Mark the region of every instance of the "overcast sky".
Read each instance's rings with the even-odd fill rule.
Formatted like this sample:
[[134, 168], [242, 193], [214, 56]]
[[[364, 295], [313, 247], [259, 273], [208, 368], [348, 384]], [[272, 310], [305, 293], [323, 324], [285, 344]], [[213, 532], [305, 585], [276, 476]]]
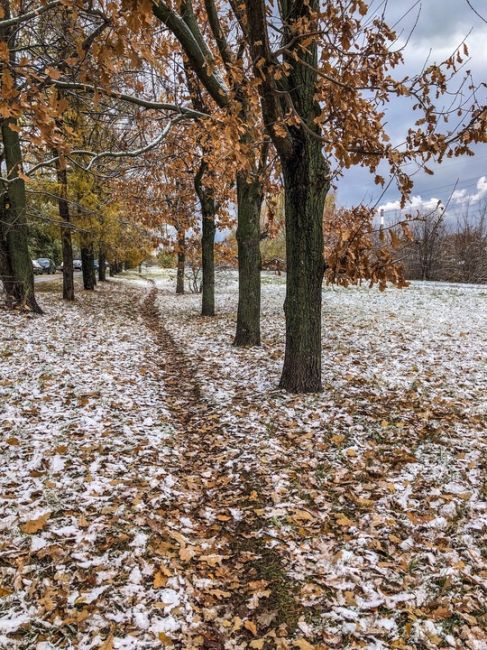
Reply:
[[[421, 69], [429, 54], [429, 62], [439, 62], [448, 56], [470, 32], [467, 41], [471, 59], [466, 67], [473, 72], [474, 79], [477, 83], [487, 81], [487, 24], [475, 15], [465, 0], [422, 0], [401, 24], [406, 35], [417, 18], [418, 10], [421, 5], [418, 22], [404, 54], [407, 70], [412, 73]], [[421, 203], [431, 206], [437, 198], [446, 201], [454, 190], [457, 181], [456, 193], [451, 204], [459, 210], [468, 198], [478, 199], [487, 198], [487, 145], [479, 145], [476, 150], [476, 156], [448, 160], [440, 166], [430, 165], [435, 172], [434, 177], [419, 171], [414, 177], [415, 183], [413, 194], [415, 207], [421, 207]], [[347, 206], [363, 202], [373, 205], [381, 193], [368, 172], [359, 168], [352, 168], [338, 181], [337, 192], [338, 205]], [[404, 100], [394, 100], [388, 108], [386, 117], [393, 140], [399, 139], [411, 122], [412, 113]], [[389, 0], [388, 21], [391, 25], [413, 4], [415, 0]], [[398, 192], [392, 184], [379, 203], [387, 210], [395, 207], [399, 198]], [[471, 0], [472, 5], [487, 18], [487, 0]], [[481, 97], [482, 103], [487, 104], [487, 91], [483, 88]]]

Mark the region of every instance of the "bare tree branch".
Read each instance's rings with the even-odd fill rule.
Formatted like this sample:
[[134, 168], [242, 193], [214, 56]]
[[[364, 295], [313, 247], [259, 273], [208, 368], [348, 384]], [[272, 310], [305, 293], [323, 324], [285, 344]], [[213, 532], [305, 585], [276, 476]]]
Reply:
[[26, 22], [48, 11], [53, 8], [60, 6], [62, 4], [61, 0], [53, 0], [45, 5], [37, 8], [37, 9], [4, 20], [0, 20], [0, 28], [6, 28], [17, 25], [21, 23]]

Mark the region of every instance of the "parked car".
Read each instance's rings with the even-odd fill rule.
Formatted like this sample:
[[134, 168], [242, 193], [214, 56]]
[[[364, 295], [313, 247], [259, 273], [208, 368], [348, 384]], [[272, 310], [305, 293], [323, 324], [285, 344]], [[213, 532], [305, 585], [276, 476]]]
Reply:
[[[81, 260], [73, 260], [73, 269], [74, 271], [78, 271], [82, 270], [82, 264]], [[64, 267], [63, 262], [56, 267], [58, 271], [62, 272]]]
[[43, 273], [43, 268], [39, 263], [37, 260], [32, 260], [32, 267], [34, 275], [38, 275]]
[[38, 264], [42, 267], [42, 273], [49, 274], [55, 274], [56, 272], [56, 266], [53, 260], [52, 260], [48, 258], [38, 258], [37, 260]]

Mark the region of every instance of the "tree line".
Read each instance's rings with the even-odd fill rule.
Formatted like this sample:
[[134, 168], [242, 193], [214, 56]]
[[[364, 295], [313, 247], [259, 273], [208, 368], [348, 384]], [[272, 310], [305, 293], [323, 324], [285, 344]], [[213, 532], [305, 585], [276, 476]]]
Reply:
[[468, 283], [487, 283], [487, 202], [476, 205], [466, 205], [456, 217], [452, 217], [447, 210], [438, 209], [422, 215], [412, 226], [412, 239], [402, 248], [401, 255], [406, 278], [413, 280], [429, 280]]

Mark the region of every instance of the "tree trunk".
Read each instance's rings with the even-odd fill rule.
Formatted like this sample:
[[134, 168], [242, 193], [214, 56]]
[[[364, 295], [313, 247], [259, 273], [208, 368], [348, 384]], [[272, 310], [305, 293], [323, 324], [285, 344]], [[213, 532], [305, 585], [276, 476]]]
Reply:
[[176, 294], [184, 294], [184, 284], [185, 262], [185, 231], [182, 229], [177, 231], [177, 273]]
[[215, 312], [215, 281], [214, 248], [216, 227], [215, 218], [216, 218], [217, 206], [213, 196], [213, 191], [204, 185], [203, 178], [208, 166], [203, 159], [194, 180], [194, 184], [200, 203], [202, 218], [202, 236], [201, 240], [202, 262], [202, 310], [201, 312], [203, 316], [214, 316]]
[[58, 204], [59, 214], [61, 221], [62, 255], [63, 257], [63, 299], [73, 301], [75, 297], [74, 290], [73, 261], [73, 254], [69, 206], [67, 200], [67, 171], [62, 153], [58, 150], [55, 154], [59, 156], [56, 162], [57, 180], [61, 187], [59, 195]]
[[3, 205], [6, 198], [6, 194], [0, 199], [0, 276], [5, 290], [7, 306], [12, 308], [17, 300], [14, 278], [12, 268], [11, 268], [7, 237], [5, 230], [6, 220], [6, 212]]
[[316, 392], [322, 390], [321, 375], [321, 320], [322, 286], [324, 268], [322, 223], [325, 200], [329, 185], [325, 179], [327, 175], [327, 168], [322, 154], [320, 142], [300, 131], [301, 138], [295, 137], [293, 156], [282, 160], [285, 189], [285, 204], [287, 276], [285, 305], [286, 329], [286, 341], [284, 365], [279, 386], [291, 392]]
[[261, 269], [260, 240], [260, 215], [263, 198], [263, 190], [261, 185], [258, 181], [248, 182], [244, 173], [237, 173], [237, 184], [238, 220], [236, 235], [238, 250], [239, 294], [238, 303], [236, 335], [233, 344], [240, 347], [260, 345]]
[[83, 275], [83, 285], [85, 290], [94, 290], [95, 286], [94, 265], [94, 256], [92, 243], [82, 242], [81, 247], [82, 275]]
[[[18, 176], [22, 169], [22, 154], [19, 133], [9, 127], [17, 128], [17, 119], [0, 119], [1, 133], [3, 144], [3, 155], [6, 165], [6, 178], [17, 179], [9, 183], [0, 185], [0, 199], [2, 206], [2, 222], [1, 226], [2, 246], [2, 279], [7, 295], [7, 302], [12, 305], [27, 305], [35, 313], [43, 313], [35, 300], [34, 279], [31, 259], [28, 248], [28, 226], [26, 216], [26, 198], [24, 181]], [[7, 45], [8, 59], [0, 61], [0, 76], [2, 76], [4, 66], [10, 64], [11, 70], [15, 70], [16, 56], [16, 26], [0, 28], [0, 44]], [[9, 0], [0, 0], [3, 20], [11, 17]], [[5, 270], [9, 277], [3, 277]]]
[[201, 242], [202, 250], [202, 308], [201, 312], [202, 316], [215, 316], [215, 277], [214, 254], [214, 247], [216, 227], [215, 222], [215, 216], [203, 214], [202, 221], [202, 238]]
[[7, 177], [14, 180], [8, 184], [3, 200], [3, 228], [4, 242], [3, 249], [8, 258], [6, 266], [10, 271], [11, 277], [4, 285], [10, 297], [15, 303], [28, 306], [33, 311], [37, 313], [43, 313], [35, 300], [33, 269], [28, 247], [28, 228], [26, 216], [26, 198], [24, 181], [17, 176], [21, 171], [22, 156], [18, 132], [11, 130], [9, 125], [16, 126], [16, 120], [4, 118], [1, 122], [1, 129], [7, 172]]
[[106, 255], [104, 246], [103, 242], [100, 242], [98, 260], [99, 264], [98, 271], [98, 278], [100, 282], [106, 281]]
[[93, 244], [91, 246], [91, 254], [92, 262], [91, 266], [92, 280], [93, 287], [96, 287], [97, 281], [97, 275], [95, 265], [95, 256]]
[[[285, 306], [286, 326], [286, 343], [284, 364], [279, 386], [291, 392], [313, 392], [321, 390], [321, 317], [322, 283], [324, 268], [322, 222], [325, 198], [329, 188], [329, 166], [323, 155], [323, 143], [317, 119], [321, 114], [320, 106], [316, 99], [318, 72], [318, 42], [311, 38], [306, 48], [302, 47], [299, 36], [318, 30], [317, 18], [320, 8], [319, 0], [280, 2], [278, 8], [282, 24], [282, 43], [287, 46], [283, 58], [287, 65], [286, 78], [280, 81], [276, 77], [274, 69], [277, 61], [271, 50], [267, 6], [265, 0], [245, 0], [248, 33], [255, 73], [260, 80], [259, 91], [265, 126], [278, 152], [284, 176], [285, 198], [287, 277]], [[299, 119], [290, 124], [286, 119], [290, 104]]]

